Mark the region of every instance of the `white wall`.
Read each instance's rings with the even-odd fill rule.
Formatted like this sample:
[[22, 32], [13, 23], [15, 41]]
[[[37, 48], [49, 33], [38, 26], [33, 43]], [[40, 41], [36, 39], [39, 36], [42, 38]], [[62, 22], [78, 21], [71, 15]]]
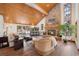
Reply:
[[78, 50], [79, 48], [79, 4], [77, 3], [75, 3], [71, 6], [73, 7], [72, 14], [72, 24], [75, 24], [76, 20], [77, 22], [77, 38], [75, 40], [77, 48]]
[[[46, 17], [45, 17], [35, 26], [38, 27], [39, 27], [39, 31], [45, 31], [45, 23]], [[43, 30], [41, 30], [41, 24], [43, 24]]]
[[3, 35], [3, 25], [4, 21], [2, 20], [4, 20], [2, 15], [0, 15], [0, 37], [4, 36]]
[[75, 5], [78, 7], [75, 8], [77, 8], [76, 12], [77, 24], [77, 36], [76, 43], [78, 50], [79, 48], [79, 4]]
[[15, 33], [17, 33], [17, 24], [4, 23], [4, 28], [7, 33], [5, 34], [8, 36], [9, 46], [10, 47], [14, 46], [13, 39], [14, 41], [14, 38], [12, 34]]
[[8, 30], [7, 31], [7, 35], [9, 35], [11, 33], [17, 33], [17, 24], [13, 24], [5, 23], [4, 25], [4, 29]]
[[77, 20], [77, 36], [76, 43], [78, 50], [79, 48], [79, 20]]
[[64, 3], [62, 3], [61, 2], [60, 7], [61, 15], [60, 13], [61, 16], [61, 22], [59, 23], [63, 24], [64, 22]]

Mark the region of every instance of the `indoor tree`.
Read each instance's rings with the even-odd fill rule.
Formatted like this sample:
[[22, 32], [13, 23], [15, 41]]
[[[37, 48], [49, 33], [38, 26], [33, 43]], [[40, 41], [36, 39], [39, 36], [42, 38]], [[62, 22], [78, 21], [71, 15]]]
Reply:
[[72, 36], [73, 34], [74, 32], [75, 34], [75, 25], [69, 24], [70, 23], [65, 23], [59, 26], [60, 30], [60, 35], [65, 37], [63, 38], [65, 39], [63, 39], [66, 44], [67, 41], [67, 36]]

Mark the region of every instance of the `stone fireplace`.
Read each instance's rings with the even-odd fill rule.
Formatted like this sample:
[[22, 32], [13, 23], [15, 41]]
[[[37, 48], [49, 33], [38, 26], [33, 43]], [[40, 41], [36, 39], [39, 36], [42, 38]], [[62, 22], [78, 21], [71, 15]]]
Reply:
[[48, 36], [49, 35], [57, 36], [57, 30], [53, 29], [51, 30], [46, 31], [48, 32]]

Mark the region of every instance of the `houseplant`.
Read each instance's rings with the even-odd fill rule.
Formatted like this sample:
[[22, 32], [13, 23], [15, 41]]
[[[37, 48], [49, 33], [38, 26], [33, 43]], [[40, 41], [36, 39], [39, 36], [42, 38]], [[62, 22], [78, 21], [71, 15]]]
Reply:
[[60, 35], [62, 35], [62, 38], [64, 35], [64, 39], [63, 39], [64, 43], [67, 43], [67, 36], [72, 36], [73, 34], [74, 32], [75, 34], [75, 25], [69, 24], [70, 23], [65, 23], [59, 26], [60, 30]]

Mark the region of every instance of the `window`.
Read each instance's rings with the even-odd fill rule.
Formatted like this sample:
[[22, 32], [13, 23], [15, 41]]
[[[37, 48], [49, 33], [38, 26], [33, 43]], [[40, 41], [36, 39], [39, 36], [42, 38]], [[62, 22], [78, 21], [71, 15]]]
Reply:
[[70, 25], [71, 21], [71, 4], [70, 3], [66, 3], [64, 6], [64, 23], [69, 23]]
[[41, 30], [43, 30], [43, 24], [41, 24]]

